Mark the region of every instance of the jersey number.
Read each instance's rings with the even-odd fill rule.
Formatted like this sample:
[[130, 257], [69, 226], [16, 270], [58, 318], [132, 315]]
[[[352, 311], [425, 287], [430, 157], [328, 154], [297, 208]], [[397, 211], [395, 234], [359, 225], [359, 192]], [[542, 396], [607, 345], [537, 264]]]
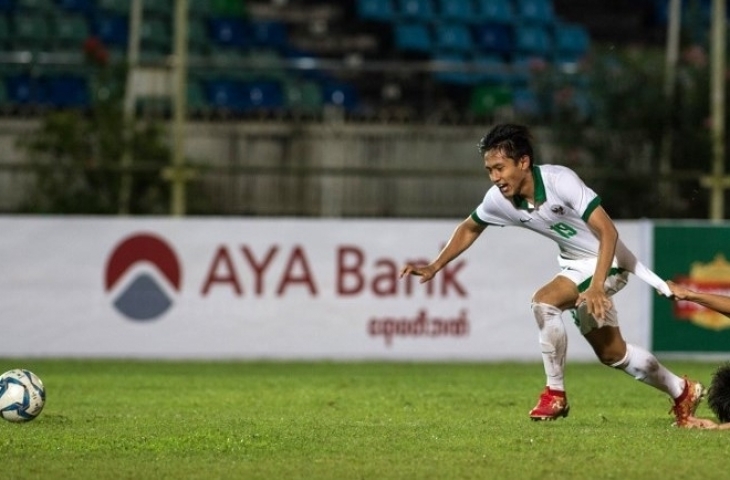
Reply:
[[561, 222], [555, 224], [550, 226], [550, 229], [554, 231], [564, 238], [569, 238], [577, 234], [577, 230], [568, 224]]

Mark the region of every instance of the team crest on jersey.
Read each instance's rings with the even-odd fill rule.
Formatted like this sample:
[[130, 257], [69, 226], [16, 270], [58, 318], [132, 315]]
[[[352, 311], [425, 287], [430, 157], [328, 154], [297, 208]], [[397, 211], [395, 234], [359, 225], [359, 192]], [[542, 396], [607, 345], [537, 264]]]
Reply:
[[565, 214], [564, 208], [563, 207], [559, 205], [556, 205], [551, 207], [551, 211], [556, 214], [563, 215]]

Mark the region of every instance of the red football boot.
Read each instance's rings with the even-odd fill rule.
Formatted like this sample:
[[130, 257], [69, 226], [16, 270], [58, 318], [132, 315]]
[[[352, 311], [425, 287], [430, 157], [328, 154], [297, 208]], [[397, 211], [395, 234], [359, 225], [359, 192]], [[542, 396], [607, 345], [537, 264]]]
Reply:
[[530, 418], [535, 421], [542, 420], [554, 420], [561, 417], [567, 417], [570, 407], [567, 400], [566, 394], [562, 391], [552, 390], [546, 386], [544, 390], [541, 394], [537, 404], [529, 413]]

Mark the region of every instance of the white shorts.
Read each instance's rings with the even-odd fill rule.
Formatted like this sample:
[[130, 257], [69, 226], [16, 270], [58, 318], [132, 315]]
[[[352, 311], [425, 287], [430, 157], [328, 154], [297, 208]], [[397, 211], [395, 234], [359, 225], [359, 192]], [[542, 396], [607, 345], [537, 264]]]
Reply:
[[[559, 256], [559, 265], [562, 269], [558, 275], [563, 276], [574, 282], [580, 292], [587, 289], [594, 273], [597, 259], [566, 260]], [[603, 322], [599, 324], [593, 316], [587, 313], [587, 307], [583, 305], [571, 310], [576, 325], [583, 336], [597, 327], [606, 325], [618, 327], [618, 315], [613, 303], [607, 311]], [[606, 280], [604, 285], [606, 293], [610, 297], [620, 291], [628, 282], [629, 271], [623, 269], [613, 265]]]

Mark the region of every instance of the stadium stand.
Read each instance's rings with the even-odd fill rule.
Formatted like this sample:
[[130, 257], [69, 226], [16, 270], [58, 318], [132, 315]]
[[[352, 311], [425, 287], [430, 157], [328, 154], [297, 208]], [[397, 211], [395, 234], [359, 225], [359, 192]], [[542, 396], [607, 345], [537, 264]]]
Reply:
[[[395, 107], [424, 114], [436, 101], [423, 101], [423, 95], [443, 95], [457, 108], [479, 118], [509, 106], [532, 115], [549, 110], [534, 93], [534, 76], [547, 65], [559, 68], [565, 63], [577, 64], [591, 52], [591, 37], [587, 28], [574, 20], [564, 21], [556, 12], [553, 0], [190, 0], [188, 103], [191, 115], [209, 118], [265, 117], [317, 118], [328, 105], [342, 108], [349, 116]], [[125, 59], [129, 32], [130, 0], [0, 0], [0, 43], [6, 52], [30, 52], [31, 62], [4, 61], [0, 70], [0, 112], [17, 111], [3, 106], [41, 105], [47, 108], [88, 108], [100, 85], [93, 77], [93, 65], [84, 64], [84, 52], [105, 50], [113, 61]], [[141, 36], [141, 62], [161, 65], [171, 52], [173, 40], [172, 21], [174, 0], [145, 0]], [[38, 67], [39, 53], [61, 54], [67, 68]], [[363, 61], [381, 63], [382, 69], [357, 70]], [[91, 37], [100, 45], [88, 47]]]

